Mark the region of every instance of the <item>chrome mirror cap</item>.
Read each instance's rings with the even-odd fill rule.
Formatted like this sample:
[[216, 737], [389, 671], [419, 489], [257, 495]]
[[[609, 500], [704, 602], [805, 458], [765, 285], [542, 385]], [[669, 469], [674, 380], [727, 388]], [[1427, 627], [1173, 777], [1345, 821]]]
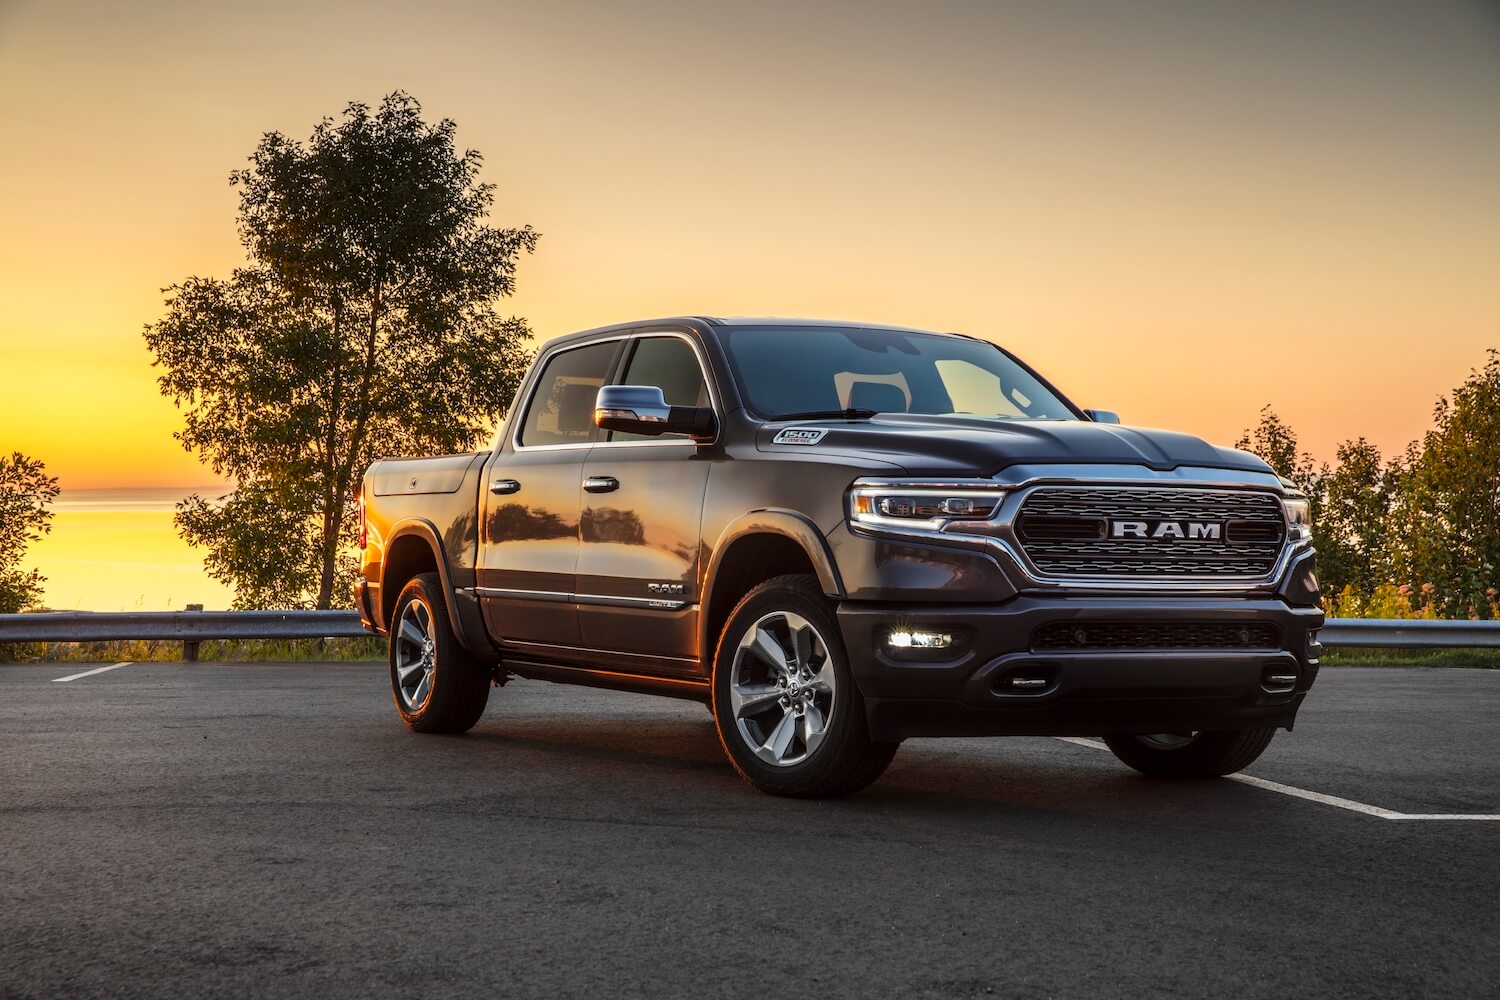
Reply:
[[653, 386], [614, 385], [600, 388], [597, 394], [594, 412], [594, 422], [601, 429], [654, 436], [665, 433], [684, 434], [701, 443], [711, 442], [716, 436], [717, 422], [712, 407], [668, 406], [661, 388]]
[[670, 409], [660, 388], [653, 386], [614, 385], [601, 387], [596, 397], [594, 419], [596, 425], [604, 427], [607, 421], [617, 420], [664, 424], [668, 421]]
[[1121, 422], [1119, 415], [1113, 411], [1098, 409], [1085, 409], [1083, 412], [1093, 421], [1099, 423], [1120, 424]]

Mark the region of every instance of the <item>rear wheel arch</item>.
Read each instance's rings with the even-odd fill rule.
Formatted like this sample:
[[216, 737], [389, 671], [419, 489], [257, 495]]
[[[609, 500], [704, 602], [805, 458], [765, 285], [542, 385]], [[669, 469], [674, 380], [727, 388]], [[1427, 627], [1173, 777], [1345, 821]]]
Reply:
[[[431, 522], [424, 519], [411, 519], [397, 524], [388, 538], [381, 566], [380, 597], [383, 622], [389, 630], [396, 603], [402, 590], [409, 581], [425, 573], [436, 573], [449, 614], [456, 614], [456, 601], [447, 558], [440, 536]], [[455, 629], [455, 639], [466, 649], [471, 648], [461, 629]]]
[[825, 595], [837, 599], [846, 595], [831, 552], [820, 530], [804, 516], [793, 511], [767, 510], [750, 512], [734, 521], [722, 534], [714, 547], [705, 576], [700, 648], [704, 666], [711, 665], [720, 634], [731, 613], [745, 595], [758, 584], [778, 576], [801, 574], [814, 575]]

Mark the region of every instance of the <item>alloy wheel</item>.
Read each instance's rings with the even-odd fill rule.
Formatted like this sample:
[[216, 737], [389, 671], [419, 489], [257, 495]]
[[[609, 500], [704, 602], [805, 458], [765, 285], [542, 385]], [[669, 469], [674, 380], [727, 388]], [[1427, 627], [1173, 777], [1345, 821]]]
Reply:
[[731, 669], [730, 705], [739, 736], [758, 758], [774, 766], [787, 767], [802, 763], [815, 753], [825, 737], [838, 702], [836, 677], [825, 640], [808, 620], [793, 612], [777, 611], [762, 616], [747, 629], [737, 645]]
[[398, 695], [404, 708], [411, 713], [419, 712], [431, 697], [435, 671], [436, 644], [433, 634], [432, 610], [424, 600], [419, 598], [411, 601], [405, 607], [398, 623], [395, 653]]

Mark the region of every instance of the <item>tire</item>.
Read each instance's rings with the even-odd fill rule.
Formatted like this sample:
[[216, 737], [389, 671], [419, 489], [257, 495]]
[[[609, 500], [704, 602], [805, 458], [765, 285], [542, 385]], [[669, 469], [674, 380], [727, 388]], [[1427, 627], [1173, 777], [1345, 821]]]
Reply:
[[851, 794], [868, 786], [886, 770], [899, 744], [873, 742], [869, 736], [864, 701], [856, 685], [833, 611], [812, 575], [786, 575], [763, 582], [748, 593], [730, 615], [720, 636], [714, 659], [712, 702], [720, 743], [740, 776], [757, 789], [774, 795], [803, 798], [833, 798]]
[[1265, 751], [1276, 731], [1273, 727], [1238, 731], [1199, 732], [1188, 734], [1162, 734], [1151, 736], [1106, 736], [1103, 740], [1118, 759], [1135, 770], [1152, 777], [1183, 779], [1198, 779], [1218, 777], [1238, 772], [1252, 763]]
[[439, 577], [431, 572], [411, 579], [402, 590], [395, 605], [388, 644], [388, 660], [393, 699], [402, 721], [415, 732], [461, 734], [475, 726], [486, 706], [493, 671], [485, 664], [473, 658], [460, 646], [454, 634]]

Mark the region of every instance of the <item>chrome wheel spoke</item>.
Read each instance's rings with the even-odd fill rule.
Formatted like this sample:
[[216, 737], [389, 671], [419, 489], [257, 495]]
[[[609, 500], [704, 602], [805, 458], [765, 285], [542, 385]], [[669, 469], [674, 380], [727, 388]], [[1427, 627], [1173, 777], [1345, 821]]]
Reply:
[[757, 655], [778, 674], [784, 674], [788, 669], [786, 652], [777, 638], [767, 628], [760, 626], [755, 629], [750, 649]]
[[810, 686], [819, 692], [826, 693], [831, 695], [834, 689], [834, 674], [831, 662], [825, 657], [824, 661], [814, 674]]
[[410, 686], [409, 682], [413, 680], [416, 675], [424, 669], [420, 660], [406, 664], [398, 663], [397, 668], [399, 682], [404, 689]]
[[427, 698], [430, 692], [432, 671], [428, 670], [423, 675], [421, 681], [411, 696], [411, 707], [414, 709], [421, 707]]
[[793, 739], [796, 734], [797, 722], [797, 717], [795, 713], [788, 710], [770, 736], [763, 749], [769, 752], [771, 759], [777, 763], [784, 763]]
[[810, 625], [806, 625], [802, 628], [794, 629], [792, 634], [795, 665], [800, 672], [809, 669], [816, 634]]
[[826, 720], [816, 705], [809, 705], [804, 713], [800, 718], [800, 730], [799, 734], [804, 744], [807, 753], [811, 754], [821, 742], [826, 731]]
[[735, 710], [736, 718], [743, 718], [763, 712], [785, 695], [784, 689], [775, 685], [751, 686], [733, 688], [732, 701]]
[[403, 641], [408, 642], [420, 648], [426, 641], [426, 634], [411, 616], [404, 616], [400, 626], [400, 636]]

